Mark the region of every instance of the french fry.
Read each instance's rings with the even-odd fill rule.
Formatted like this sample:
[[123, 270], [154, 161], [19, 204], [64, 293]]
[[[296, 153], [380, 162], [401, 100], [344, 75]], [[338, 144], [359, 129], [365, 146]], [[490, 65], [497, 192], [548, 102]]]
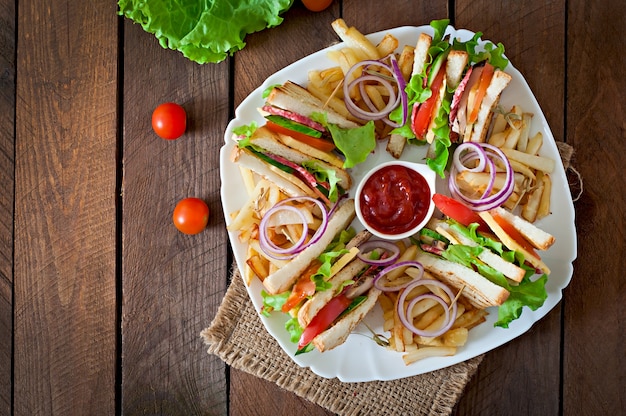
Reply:
[[269, 262], [265, 261], [262, 257], [257, 254], [247, 258], [246, 263], [257, 277], [262, 281], [269, 275]]
[[467, 310], [460, 316], [456, 320], [451, 329], [452, 330], [463, 327], [469, 330], [478, 324], [484, 322], [486, 319], [487, 312], [483, 309], [470, 309], [472, 310]]
[[501, 148], [508, 148], [513, 149], [517, 147], [517, 144], [519, 140], [522, 130], [521, 125], [520, 128], [508, 128], [506, 136], [505, 141], [502, 145]]
[[525, 153], [529, 154], [530, 155], [537, 155], [543, 143], [543, 136], [541, 132], [537, 132], [535, 135], [530, 138], [529, 139], [526, 148]]
[[249, 169], [239, 165], [240, 172], [243, 180], [246, 191], [249, 196], [254, 192], [255, 185], [255, 181], [253, 172]]
[[512, 169], [516, 172], [520, 173], [526, 177], [534, 181], [536, 178], [536, 176], [533, 170], [531, 169], [526, 165], [515, 160], [510, 160], [509, 158], [509, 162], [511, 165]]
[[382, 58], [394, 52], [398, 48], [399, 42], [397, 38], [388, 32], [379, 43], [376, 47], [378, 53]]
[[555, 167], [555, 163], [553, 159], [546, 157], [536, 155], [523, 152], [513, 149], [501, 148], [502, 152], [510, 159], [514, 160], [526, 165], [531, 168], [539, 170], [548, 173], [552, 173]]
[[530, 127], [532, 120], [532, 114], [526, 112], [522, 114], [522, 126], [520, 130], [520, 133], [516, 148], [520, 151], [525, 152], [528, 143]]
[[487, 142], [492, 145], [498, 147], [503, 147], [506, 142], [507, 137], [509, 129], [505, 129], [491, 135], [488, 139]]
[[381, 57], [376, 46], [371, 43], [365, 36], [354, 27], [348, 27], [343, 19], [339, 18], [331, 23], [332, 28], [342, 41], [343, 41], [350, 47], [356, 50], [360, 56], [360, 60], [373, 59], [378, 59]]
[[456, 354], [457, 348], [455, 347], [436, 346], [432, 347], [424, 347], [416, 349], [415, 351], [409, 352], [403, 355], [403, 360], [407, 366], [415, 362], [429, 357], [444, 356], [451, 356]]
[[469, 334], [469, 330], [463, 326], [459, 328], [451, 329], [442, 335], [444, 345], [449, 346], [455, 347], [459, 347], [465, 345], [467, 341]]
[[495, 117], [492, 126], [491, 134], [492, 136], [496, 134], [498, 134], [504, 132], [508, 125], [508, 123], [506, 119], [504, 114], [500, 112], [498, 112]]
[[230, 231], [235, 231], [248, 227], [254, 220], [255, 211], [257, 204], [257, 202], [261, 197], [271, 186], [269, 182], [263, 179], [258, 182], [250, 196], [244, 205], [239, 211], [231, 223], [226, 227]]
[[543, 182], [541, 181], [535, 189], [530, 192], [528, 199], [526, 203], [522, 208], [521, 212], [521, 216], [525, 219], [530, 222], [535, 222], [537, 215], [544, 188]]
[[541, 199], [539, 205], [537, 215], [537, 220], [544, 218], [550, 214], [552, 181], [549, 174], [544, 174], [540, 176], [544, 187]]
[[403, 76], [406, 82], [409, 80], [412, 72], [414, 56], [414, 47], [409, 45], [405, 45], [402, 50], [399, 56], [398, 61], [398, 65]]

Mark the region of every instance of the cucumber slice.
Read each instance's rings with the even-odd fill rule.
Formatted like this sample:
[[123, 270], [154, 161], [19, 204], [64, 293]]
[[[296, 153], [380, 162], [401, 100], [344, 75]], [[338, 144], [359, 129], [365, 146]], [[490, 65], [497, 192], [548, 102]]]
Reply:
[[319, 138], [323, 135], [321, 132], [305, 125], [288, 119], [277, 115], [267, 115], [266, 119], [282, 127], [301, 133], [314, 137]]
[[440, 53], [434, 60], [430, 68], [427, 85], [430, 87], [435, 78], [442, 66], [445, 62], [447, 58], [450, 48]]

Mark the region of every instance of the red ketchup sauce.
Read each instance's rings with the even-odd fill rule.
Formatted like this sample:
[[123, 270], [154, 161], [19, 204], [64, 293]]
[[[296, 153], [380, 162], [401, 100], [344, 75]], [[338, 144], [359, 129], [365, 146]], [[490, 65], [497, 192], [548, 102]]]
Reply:
[[426, 180], [421, 174], [409, 168], [399, 165], [390, 165], [380, 169], [367, 179], [363, 187], [360, 198], [360, 202], [363, 219], [374, 229], [384, 234], [400, 234], [406, 232], [415, 227], [423, 220], [427, 214], [431, 197], [430, 189]]

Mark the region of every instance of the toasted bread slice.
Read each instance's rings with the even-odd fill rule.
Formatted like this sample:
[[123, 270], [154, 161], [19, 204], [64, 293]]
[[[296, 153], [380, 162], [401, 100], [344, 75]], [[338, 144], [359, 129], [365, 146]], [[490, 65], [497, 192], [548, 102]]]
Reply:
[[250, 143], [272, 154], [279, 156], [297, 164], [301, 165], [306, 162], [313, 162], [325, 169], [334, 171], [339, 179], [341, 187], [346, 190], [350, 189], [352, 185], [352, 181], [351, 177], [346, 170], [340, 168], [321, 159], [314, 157], [295, 148], [288, 146], [281, 141], [279, 136], [268, 129], [264, 127], [259, 127], [250, 138]]
[[425, 269], [436, 276], [442, 281], [458, 290], [462, 290], [462, 295], [474, 306], [480, 309], [486, 308], [492, 306], [500, 306], [509, 296], [509, 291], [493, 283], [478, 273], [471, 269], [460, 264], [439, 258], [433, 255], [420, 251], [419, 250], [415, 260], [421, 263]]
[[476, 122], [473, 125], [471, 129], [471, 134], [464, 136], [464, 141], [479, 142], [484, 142], [493, 114], [493, 110], [499, 101], [500, 95], [510, 82], [512, 77], [504, 71], [496, 70], [494, 73], [493, 78], [486, 92], [480, 107]]
[[266, 277], [262, 282], [267, 291], [271, 294], [275, 294], [283, 292], [290, 289], [301, 274], [309, 265], [311, 261], [319, 256], [333, 240], [337, 234], [348, 227], [355, 217], [354, 199], [347, 199], [342, 201], [329, 220], [325, 231], [317, 242], [308, 246], [301, 252], [284, 266]]
[[301, 327], [306, 328], [315, 316], [337, 293], [337, 292], [346, 281], [354, 279], [357, 274], [366, 267], [366, 263], [357, 258], [353, 260], [334, 276], [329, 281], [331, 288], [326, 290], [317, 292], [300, 307], [297, 317]]
[[508, 222], [536, 248], [540, 250], [546, 250], [552, 246], [555, 241], [555, 237], [549, 233], [541, 229], [532, 223], [498, 206], [494, 211]]
[[314, 113], [326, 113], [328, 123], [335, 124], [343, 128], [354, 128], [360, 126], [356, 123], [349, 120], [328, 107], [324, 107], [324, 103], [305, 88], [291, 81], [287, 81], [282, 85], [273, 88], [266, 100], [268, 104], [298, 113], [299, 114], [309, 117]]
[[542, 260], [532, 253], [531, 253], [519, 244], [505, 232], [488, 211], [481, 212], [478, 212], [479, 216], [483, 219], [504, 245], [511, 250], [516, 250], [523, 254], [526, 261], [536, 268], [542, 271], [546, 274], [550, 275], [550, 269]]
[[[499, 271], [506, 277], [516, 282], [520, 282], [523, 278], [525, 274], [524, 270], [516, 265], [505, 260], [497, 254], [485, 248], [478, 256], [478, 258], [488, 265]], [[477, 246], [477, 243], [451, 228], [445, 221], [438, 221], [436, 224], [436, 231], [443, 235], [455, 243], [473, 247]]]
[[339, 319], [334, 325], [314, 338], [312, 342], [315, 347], [321, 352], [328, 351], [345, 342], [350, 334], [371, 310], [375, 305], [382, 291], [372, 287], [368, 293], [367, 299], [347, 314]]
[[467, 52], [458, 50], [451, 50], [448, 54], [446, 65], [446, 80], [448, 88], [456, 89], [460, 82], [462, 78], [469, 61], [469, 56]]
[[423, 72], [428, 61], [428, 50], [432, 42], [432, 37], [425, 33], [421, 33], [418, 38], [414, 51], [414, 59], [413, 66], [412, 75], [418, 75]]

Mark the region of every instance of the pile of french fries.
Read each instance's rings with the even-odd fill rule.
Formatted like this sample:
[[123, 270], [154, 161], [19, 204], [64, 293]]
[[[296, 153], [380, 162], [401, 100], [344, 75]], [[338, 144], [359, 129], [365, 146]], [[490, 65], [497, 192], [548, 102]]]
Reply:
[[[249, 285], [255, 277], [263, 281], [267, 276], [285, 265], [289, 260], [277, 259], [266, 254], [261, 248], [259, 237], [259, 226], [264, 215], [271, 208], [288, 197], [278, 186], [264, 178], [260, 178], [250, 170], [240, 166], [240, 170], [248, 197], [243, 206], [238, 210], [230, 214], [232, 222], [226, 227], [230, 231], [237, 232], [239, 240], [242, 244], [247, 244], [246, 261], [243, 272], [244, 281]], [[303, 227], [302, 220], [298, 215], [290, 216], [281, 215], [280, 224], [268, 226], [270, 240], [277, 246], [281, 247], [289, 246], [303, 234]], [[322, 222], [319, 208], [314, 204], [303, 203], [294, 205], [306, 216], [309, 235], [313, 235]]]
[[[533, 114], [524, 111], [519, 105], [514, 105], [509, 112], [500, 111], [495, 116], [490, 134], [486, 140], [490, 144], [496, 146], [506, 155], [515, 173], [515, 189], [510, 198], [504, 203], [504, 207], [512, 211], [518, 209], [521, 216], [529, 222], [534, 222], [550, 214], [550, 201], [552, 184], [550, 174], [555, 170], [555, 161], [551, 158], [539, 155], [543, 142], [543, 136], [541, 132], [531, 135], [530, 130]], [[457, 175], [457, 182], [461, 190], [469, 194], [482, 194], [487, 185], [489, 174], [469, 172], [465, 171]], [[498, 173], [495, 185], [496, 190], [501, 189], [504, 183], [504, 173]]]
[[[405, 299], [407, 303], [416, 297], [429, 291], [445, 300], [447, 304], [457, 303], [457, 312], [456, 319], [452, 327], [442, 335], [433, 338], [416, 335], [403, 325], [398, 314], [398, 301], [403, 289], [399, 291], [387, 291], [382, 293], [379, 298], [384, 320], [383, 330], [390, 333], [388, 340], [389, 348], [402, 354], [403, 361], [408, 365], [425, 358], [439, 356], [450, 356], [456, 354], [458, 348], [466, 344], [470, 329], [486, 320], [487, 312], [483, 309], [477, 309], [459, 297], [450, 300], [444, 291], [435, 286], [419, 286], [410, 292]], [[410, 316], [415, 327], [422, 330], [434, 331], [441, 327], [445, 319], [443, 308], [441, 304], [431, 299], [422, 299], [416, 303], [411, 312]], [[395, 284], [400, 285], [408, 280], [417, 278], [420, 272], [416, 268], [408, 266], [403, 268], [398, 268], [385, 275], [391, 286]], [[403, 243], [399, 242], [401, 253], [398, 262], [414, 260], [418, 249], [416, 245], [405, 247]], [[433, 275], [424, 271], [423, 279], [438, 280]]]

